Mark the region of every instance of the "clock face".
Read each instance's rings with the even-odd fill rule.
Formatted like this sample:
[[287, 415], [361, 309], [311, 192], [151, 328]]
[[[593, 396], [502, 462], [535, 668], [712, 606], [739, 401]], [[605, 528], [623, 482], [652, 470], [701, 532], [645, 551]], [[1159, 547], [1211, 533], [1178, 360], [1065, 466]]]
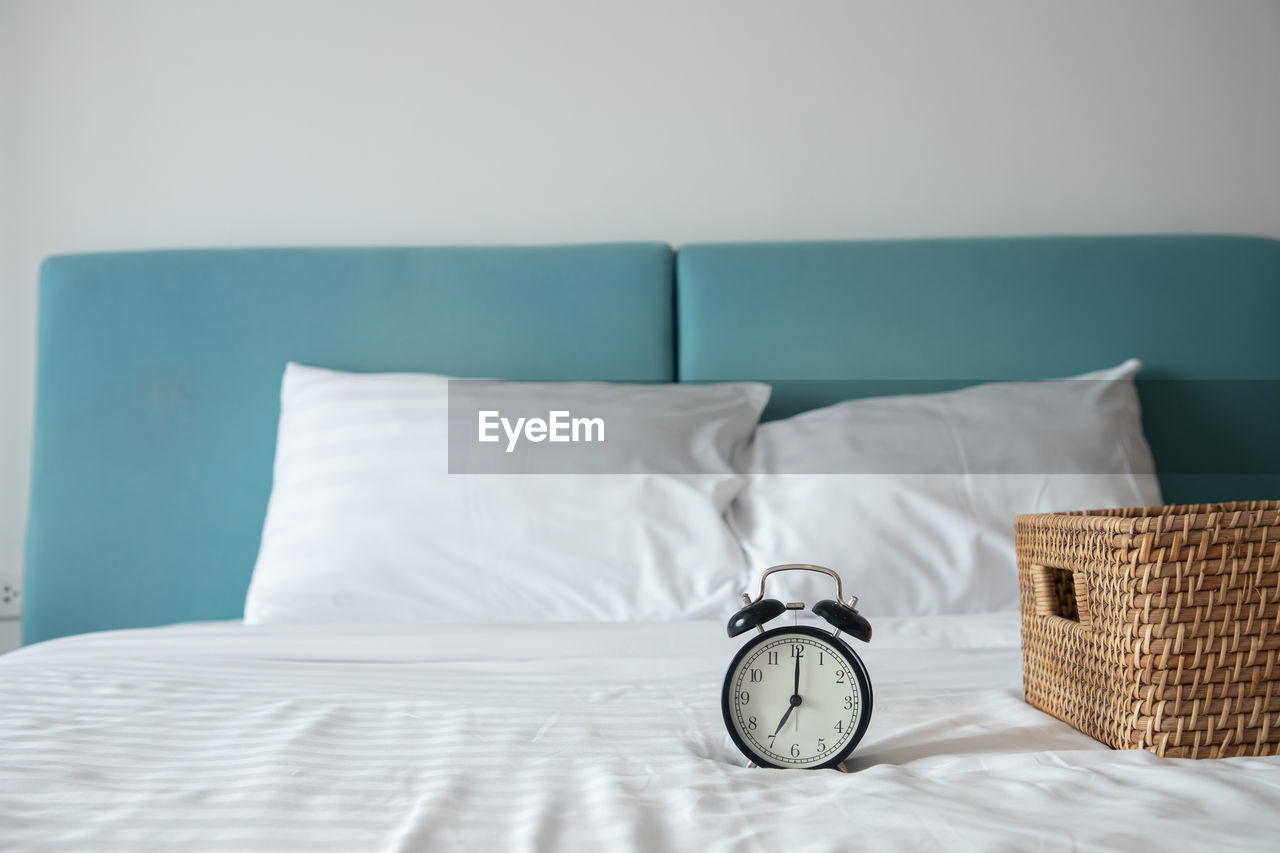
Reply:
[[727, 673], [722, 695], [722, 711], [732, 739], [747, 756], [761, 766], [807, 768], [834, 766], [845, 758], [861, 738], [871, 717], [871, 686], [859, 657], [841, 640], [817, 628], [800, 626], [770, 630], [753, 638], [739, 651]]

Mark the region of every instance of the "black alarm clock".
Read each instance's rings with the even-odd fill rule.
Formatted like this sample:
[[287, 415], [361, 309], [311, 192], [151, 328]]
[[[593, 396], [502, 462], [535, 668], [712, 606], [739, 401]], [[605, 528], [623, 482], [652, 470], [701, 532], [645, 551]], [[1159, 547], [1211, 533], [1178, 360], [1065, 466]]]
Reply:
[[[842, 638], [841, 633], [869, 643], [872, 627], [856, 610], [857, 597], [844, 600], [841, 578], [832, 569], [808, 564], [785, 564], [769, 568], [762, 574], [759, 594], [753, 601], [747, 593], [742, 596], [744, 605], [728, 622], [728, 636], [734, 637], [756, 628], [757, 633], [738, 651], [728, 669], [722, 689], [722, 714], [731, 739], [753, 766], [777, 768], [845, 768], [844, 761], [865, 734], [872, 712], [872, 687], [862, 660]], [[802, 625], [764, 630], [764, 624], [789, 610], [803, 610], [805, 603], [764, 598], [765, 580], [773, 573], [796, 570], [824, 573], [835, 579], [837, 598], [818, 601], [811, 611], [833, 627], [833, 632]]]

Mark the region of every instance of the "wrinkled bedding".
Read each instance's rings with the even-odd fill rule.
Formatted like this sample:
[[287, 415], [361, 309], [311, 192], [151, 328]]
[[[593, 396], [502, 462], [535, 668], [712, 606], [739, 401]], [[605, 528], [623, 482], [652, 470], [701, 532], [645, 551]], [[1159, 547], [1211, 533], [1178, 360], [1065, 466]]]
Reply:
[[1280, 759], [1166, 760], [1144, 752], [1115, 752], [1021, 702], [1017, 614], [1002, 614], [875, 621], [874, 643], [859, 647], [875, 688], [875, 715], [847, 773], [748, 769], [723, 728], [719, 704], [720, 679], [740, 641], [726, 639], [722, 623], [259, 627], [218, 622], [96, 634], [52, 641], [0, 657], [0, 851], [125, 850], [789, 850], [1275, 849], [1280, 843]]

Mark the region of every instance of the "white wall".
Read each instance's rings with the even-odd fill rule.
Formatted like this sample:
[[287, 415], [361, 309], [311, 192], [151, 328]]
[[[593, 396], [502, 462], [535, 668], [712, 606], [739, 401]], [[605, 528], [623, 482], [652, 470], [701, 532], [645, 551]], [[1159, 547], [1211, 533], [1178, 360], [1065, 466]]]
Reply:
[[[26, 457], [29, 447], [31, 344], [34, 337], [30, 281], [23, 281], [17, 256], [14, 177], [17, 164], [16, 92], [17, 88], [16, 37], [16, 11], [13, 4], [0, 0], [0, 586], [19, 577], [20, 535], [25, 509]], [[18, 645], [19, 623], [0, 617], [0, 654]]]
[[0, 99], [0, 157], [0, 558], [0, 574], [19, 563], [31, 414], [36, 267], [44, 254], [95, 249], [241, 244], [412, 243], [857, 237], [1088, 232], [1226, 231], [1280, 236], [1280, 4], [1273, 0], [881, 0], [723, 0], [430, 2], [273, 0], [0, 0]]

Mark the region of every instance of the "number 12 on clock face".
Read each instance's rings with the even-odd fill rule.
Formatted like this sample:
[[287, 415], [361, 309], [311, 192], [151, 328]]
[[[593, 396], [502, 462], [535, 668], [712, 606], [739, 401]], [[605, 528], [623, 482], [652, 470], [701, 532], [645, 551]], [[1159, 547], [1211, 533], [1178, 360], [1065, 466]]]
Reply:
[[728, 669], [722, 694], [722, 710], [729, 733], [737, 746], [759, 766], [809, 768], [835, 766], [845, 759], [864, 734], [871, 715], [872, 698], [869, 680], [861, 660], [843, 641], [827, 632], [802, 625], [763, 632], [741, 648]]

